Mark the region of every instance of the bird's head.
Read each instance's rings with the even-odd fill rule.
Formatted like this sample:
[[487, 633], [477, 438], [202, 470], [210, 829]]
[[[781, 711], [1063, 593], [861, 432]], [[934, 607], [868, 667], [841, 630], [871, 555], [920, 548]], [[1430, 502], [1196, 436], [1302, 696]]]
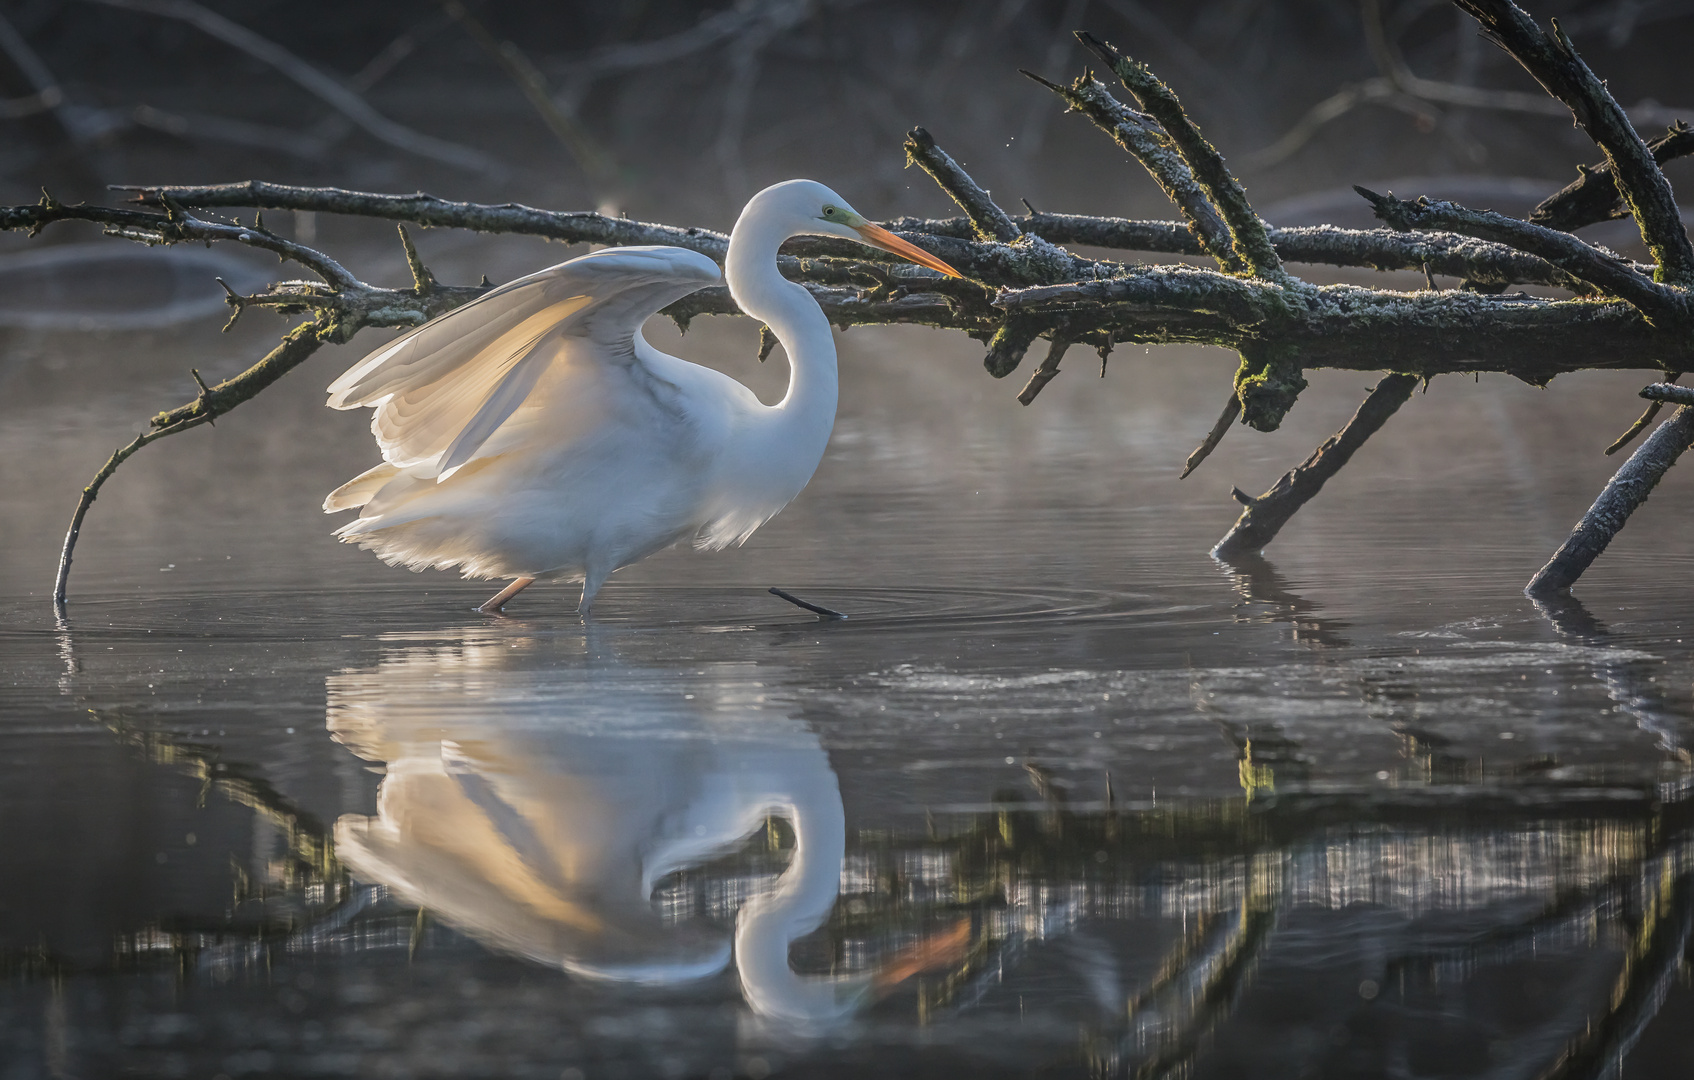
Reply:
[[951, 277], [963, 276], [946, 262], [873, 223], [855, 210], [839, 195], [823, 184], [808, 180], [792, 180], [772, 186], [759, 193], [748, 206], [749, 211], [762, 204], [791, 218], [792, 235], [807, 234], [845, 238], [894, 253], [913, 262]]

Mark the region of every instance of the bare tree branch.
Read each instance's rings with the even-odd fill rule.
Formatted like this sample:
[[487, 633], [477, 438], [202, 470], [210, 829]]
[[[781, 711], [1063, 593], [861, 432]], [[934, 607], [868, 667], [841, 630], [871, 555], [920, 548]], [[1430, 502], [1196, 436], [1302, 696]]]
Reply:
[[1030, 405], [1044, 388], [1059, 372], [1059, 364], [1072, 342], [1061, 336], [1054, 336], [1047, 355], [1017, 396], [1017, 400], [1024, 406]]
[[1074, 109], [1090, 119], [1144, 166], [1188, 221], [1202, 248], [1226, 270], [1240, 271], [1245, 265], [1234, 250], [1229, 230], [1173, 142], [1148, 117], [1133, 111], [1115, 99], [1101, 82], [1086, 74], [1067, 87], [1059, 86], [1025, 70], [1021, 73], [1058, 94]]
[[1112, 68], [1141, 105], [1165, 131], [1231, 232], [1234, 250], [1255, 276], [1282, 283], [1289, 280], [1259, 218], [1253, 211], [1238, 181], [1231, 175], [1218, 151], [1205, 139], [1184, 112], [1174, 92], [1143, 64], [1118, 53], [1114, 48], [1085, 32], [1078, 32], [1078, 39]]
[[1219, 444], [1231, 426], [1241, 414], [1241, 404], [1239, 396], [1232, 392], [1218, 419], [1202, 441], [1186, 460], [1178, 479], [1184, 479], [1209, 457]]
[[917, 164], [964, 210], [980, 240], [1008, 243], [1021, 236], [1021, 231], [1013, 221], [971, 177], [943, 150], [938, 147], [929, 132], [921, 127], [915, 127], [907, 135], [904, 146], [909, 164]]
[[[1579, 166], [1580, 177], [1536, 206], [1527, 219], [1532, 223], [1569, 232], [1600, 222], [1630, 216], [1630, 210], [1618, 192], [1610, 164], [1603, 162], [1590, 166]], [[1694, 129], [1679, 121], [1663, 135], [1647, 143], [1657, 165], [1694, 153]]]
[[1538, 256], [1600, 290], [1623, 299], [1636, 306], [1651, 323], [1667, 323], [1688, 317], [1687, 297], [1682, 291], [1658, 284], [1613, 254], [1588, 244], [1567, 233], [1532, 224], [1489, 211], [1474, 211], [1451, 203], [1421, 198], [1412, 203], [1357, 186], [1356, 190], [1371, 203], [1378, 217], [1397, 228], [1410, 229], [1428, 228], [1456, 231], [1512, 246]]
[[513, 41], [500, 41], [458, 0], [441, 0], [444, 11], [463, 26], [480, 48], [496, 62], [519, 89], [542, 120], [592, 182], [603, 185], [615, 178], [616, 168], [610, 156], [574, 116], [559, 107], [548, 89], [545, 78], [528, 57]]
[[1551, 94], [1567, 105], [1576, 121], [1606, 154], [1616, 185], [1635, 218], [1643, 238], [1660, 270], [1661, 280], [1686, 287], [1694, 284], [1694, 244], [1690, 243], [1669, 184], [1650, 151], [1605, 86], [1580, 58], [1567, 36], [1554, 24], [1554, 36], [1548, 37], [1528, 14], [1509, 0], [1456, 0], [1457, 5], [1478, 19], [1489, 36], [1504, 48]]
[[[250, 181], [223, 185], [119, 185], [114, 190], [136, 192], [138, 201], [154, 203], [164, 194], [187, 206], [211, 208], [247, 207], [352, 214], [439, 227], [458, 227], [484, 232], [535, 235], [571, 243], [664, 244], [686, 247], [722, 260], [729, 238], [711, 230], [674, 228], [589, 212], [550, 211], [514, 204], [479, 204], [444, 200], [425, 194], [391, 195]], [[1285, 261], [1389, 270], [1418, 270], [1427, 264], [1434, 273], [1500, 284], [1539, 284], [1582, 289], [1580, 282], [1542, 260], [1507, 247], [1453, 234], [1341, 229], [1329, 225], [1270, 230], [1272, 241]], [[1207, 254], [1192, 230], [1182, 223], [1044, 213], [1010, 218], [1021, 231], [1054, 243], [1189, 255]], [[930, 219], [903, 218], [884, 223], [892, 230], [923, 245], [925, 236], [969, 241], [975, 234], [968, 218]], [[783, 249], [801, 255], [828, 255], [875, 259], [885, 257], [849, 242], [820, 239], [796, 239]], [[947, 260], [975, 258], [965, 246], [932, 247]], [[1091, 276], [1090, 263], [1078, 260], [1073, 277]]]
[[[1627, 446], [1648, 427], [1661, 411], [1663, 402], [1655, 397], [1650, 391], [1655, 391], [1659, 383], [1642, 390], [1642, 396], [1649, 398], [1650, 403], [1632, 426], [1628, 429], [1604, 450], [1605, 456], [1611, 456]], [[1669, 382], [1674, 384], [1682, 373], [1670, 373]], [[1694, 403], [1694, 400], [1679, 402], [1685, 404]]]

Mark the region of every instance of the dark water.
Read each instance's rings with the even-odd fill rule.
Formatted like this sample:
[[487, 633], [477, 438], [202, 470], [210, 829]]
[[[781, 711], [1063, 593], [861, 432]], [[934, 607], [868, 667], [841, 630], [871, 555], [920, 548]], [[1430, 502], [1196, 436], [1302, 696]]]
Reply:
[[[316, 502], [373, 457], [361, 418], [323, 411], [318, 390], [367, 343], [318, 358], [240, 416], [143, 452], [96, 503], [73, 580], [70, 629], [55, 628], [44, 606], [58, 533], [76, 487], [142, 415], [185, 394], [185, 367], [238, 363], [274, 330], [73, 336], [17, 331], [5, 340], [0, 653], [0, 1077], [1021, 1075], [1251, 1077], [1601, 1077], [1686, 1077], [1694, 1063], [1685, 957], [1694, 902], [1691, 687], [1688, 478], [1674, 475], [1581, 588], [1583, 603], [1538, 610], [1517, 592], [1613, 466], [1597, 452], [1633, 414], [1634, 375], [1562, 379], [1549, 390], [1447, 379], [1414, 400], [1257, 564], [1229, 567], [1204, 555], [1232, 518], [1229, 485], [1259, 490], [1346, 418], [1367, 380], [1322, 374], [1281, 433], [1236, 432], [1197, 476], [1174, 480], [1234, 361], [1200, 350], [1117, 356], [1104, 383], [1081, 364], [1026, 410], [981, 373], [971, 345], [920, 332], [845, 335], [843, 420], [813, 487], [742, 550], [715, 557], [670, 552], [614, 578], [584, 627], [565, 588], [531, 590], [500, 620], [472, 614], [485, 586], [391, 570], [329, 539]], [[715, 361], [768, 393], [783, 373], [755, 365], [748, 328], [719, 324], [659, 343]], [[764, 592], [772, 584], [850, 614], [820, 621]], [[66, 389], [65, 370], [106, 371], [106, 381]]]

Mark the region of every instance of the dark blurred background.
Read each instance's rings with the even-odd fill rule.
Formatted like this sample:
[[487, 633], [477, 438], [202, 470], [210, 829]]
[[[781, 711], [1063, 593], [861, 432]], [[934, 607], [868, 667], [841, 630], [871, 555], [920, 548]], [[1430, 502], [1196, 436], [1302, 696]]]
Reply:
[[[1107, 142], [1016, 70], [1068, 78], [1085, 63], [1070, 31], [1086, 27], [1152, 64], [1173, 86], [1246, 182], [1262, 213], [1310, 189], [1399, 176], [1570, 179], [1574, 163], [1597, 156], [1582, 134], [1468, 18], [1440, 0], [896, 0], [798, 0], [442, 3], [141, 0], [9, 0], [0, 7], [0, 199], [33, 200], [43, 184], [63, 199], [103, 199], [107, 183], [265, 179], [584, 208], [716, 225], [755, 188], [800, 172], [830, 182], [870, 213], [945, 211], [929, 181], [903, 170], [902, 134], [920, 122], [1010, 205], [1023, 196], [1044, 209], [1169, 217], [1157, 190]], [[1694, 97], [1687, 78], [1694, 2], [1537, 0], [1534, 14], [1557, 17], [1644, 130], [1656, 130]], [[1490, 100], [1475, 89], [1517, 92]]]

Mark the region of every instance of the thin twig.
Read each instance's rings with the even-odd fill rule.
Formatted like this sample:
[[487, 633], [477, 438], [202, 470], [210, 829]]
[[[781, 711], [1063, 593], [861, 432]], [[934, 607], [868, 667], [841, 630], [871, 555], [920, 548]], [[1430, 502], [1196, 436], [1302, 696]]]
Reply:
[[1232, 392], [1218, 419], [1203, 440], [1187, 458], [1179, 479], [1184, 479], [1194, 471], [1216, 448], [1241, 414], [1241, 403], [1238, 395]]
[[515, 42], [497, 40], [484, 24], [471, 13], [460, 0], [442, 0], [442, 7], [449, 16], [460, 23], [482, 50], [495, 61], [519, 89], [548, 128], [567, 150], [591, 181], [603, 185], [615, 178], [616, 168], [610, 156], [576, 118], [559, 107], [547, 86], [545, 77]]
[[830, 620], [848, 620], [848, 615], [804, 600], [786, 591], [776, 587], [770, 587], [768, 591], [790, 603]]
[[1056, 336], [1052, 340], [1046, 356], [1017, 396], [1017, 400], [1024, 406], [1029, 406], [1042, 390], [1059, 372], [1059, 365], [1066, 351], [1072, 343], [1063, 337]]
[[[1641, 396], [1649, 398], [1650, 403], [1633, 425], [1604, 450], [1604, 455], [1611, 456], [1627, 446], [1656, 418], [1662, 407], [1663, 399], [1656, 398], [1650, 391], [1655, 391], [1660, 384], [1655, 384], [1643, 390]], [[1674, 384], [1682, 372], [1671, 373], [1668, 382]], [[1677, 402], [1681, 404], [1694, 403], [1694, 395], [1689, 400]]]
[[145, 445], [168, 436], [211, 421], [211, 414], [207, 413], [173, 426], [149, 431], [138, 435], [129, 443], [115, 451], [82, 492], [64, 541], [56, 574], [53, 595], [54, 613], [62, 629], [67, 618], [66, 595], [69, 573], [75, 547], [88, 510], [97, 497], [102, 486], [123, 462]]

